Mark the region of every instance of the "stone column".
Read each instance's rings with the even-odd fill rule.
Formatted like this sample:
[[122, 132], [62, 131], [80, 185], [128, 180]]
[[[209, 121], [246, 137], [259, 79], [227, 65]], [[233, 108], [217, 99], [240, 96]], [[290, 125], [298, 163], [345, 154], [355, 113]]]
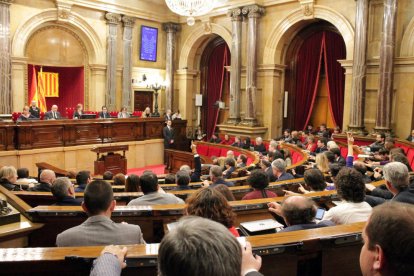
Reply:
[[232, 36], [231, 55], [230, 78], [230, 89], [229, 112], [229, 117], [226, 124], [232, 124], [237, 125], [240, 121], [240, 92], [241, 70], [241, 51], [242, 29], [242, 8], [236, 8], [229, 11], [227, 15], [231, 17], [232, 25]]
[[167, 33], [166, 54], [166, 77], [165, 82], [166, 86], [165, 91], [166, 99], [166, 103], [165, 110], [171, 109], [172, 111], [173, 105], [174, 81], [174, 66], [175, 44], [175, 40], [176, 32], [182, 28], [178, 24], [169, 22], [163, 24], [163, 30]]
[[246, 82], [246, 110], [245, 117], [240, 124], [250, 126], [257, 126], [256, 111], [256, 93], [257, 89], [256, 85], [257, 73], [257, 40], [258, 20], [264, 13], [264, 8], [258, 5], [251, 5], [243, 8], [242, 13], [248, 17], [248, 30], [247, 53]]
[[108, 26], [107, 49], [107, 91], [105, 99], [105, 103], [108, 109], [112, 111], [116, 109], [116, 77], [117, 55], [117, 35], [118, 25], [121, 20], [121, 15], [113, 13], [106, 13], [105, 17], [107, 21]]
[[134, 24], [136, 19], [134, 17], [124, 16], [123, 15], [122, 20], [124, 28], [123, 31], [123, 49], [124, 47], [123, 56], [123, 61], [122, 82], [122, 106], [131, 107], [132, 81], [132, 37]]
[[383, 32], [380, 50], [379, 84], [378, 98], [377, 107], [375, 131], [378, 132], [391, 132], [391, 119], [392, 107], [393, 85], [393, 66], [395, 42], [397, 4], [397, 0], [384, 0]]
[[366, 61], [367, 45], [368, 23], [368, 12], [369, 8], [368, 4], [369, 0], [357, 0], [355, 25], [356, 27], [355, 34], [354, 53], [352, 82], [351, 95], [350, 120], [348, 129], [360, 134], [366, 134], [364, 123], [366, 76]]
[[10, 29], [10, 5], [13, 0], [0, 0], [0, 113], [11, 113], [13, 105], [12, 99], [11, 88], [11, 52]]

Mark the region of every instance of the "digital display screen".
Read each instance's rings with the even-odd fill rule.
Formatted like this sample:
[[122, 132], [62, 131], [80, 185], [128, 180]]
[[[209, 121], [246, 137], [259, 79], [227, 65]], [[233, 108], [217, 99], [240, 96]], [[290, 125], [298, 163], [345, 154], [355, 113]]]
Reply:
[[157, 58], [157, 47], [158, 33], [158, 29], [156, 28], [145, 26], [141, 26], [141, 40], [140, 55], [140, 59], [142, 60], [156, 62]]

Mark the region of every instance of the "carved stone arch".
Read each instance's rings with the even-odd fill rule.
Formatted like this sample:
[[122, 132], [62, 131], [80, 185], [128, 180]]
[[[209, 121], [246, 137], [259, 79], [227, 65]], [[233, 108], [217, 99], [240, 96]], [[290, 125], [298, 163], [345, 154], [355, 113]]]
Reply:
[[28, 41], [36, 31], [50, 24], [56, 25], [57, 24], [75, 33], [81, 40], [83, 45], [86, 47], [88, 55], [88, 64], [104, 64], [106, 59], [105, 50], [103, 47], [98, 35], [94, 29], [79, 15], [73, 12], [69, 13], [63, 24], [55, 23], [59, 21], [57, 9], [46, 9], [30, 18], [18, 27], [12, 41], [12, 57], [24, 57], [25, 53], [26, 45]]
[[400, 55], [402, 57], [414, 56], [414, 16], [409, 23], [403, 36], [401, 44]]
[[231, 48], [231, 32], [224, 27], [214, 23], [206, 23], [194, 29], [194, 31], [188, 35], [187, 39], [184, 41], [180, 56], [179, 63], [179, 70], [187, 67], [190, 71], [199, 67], [199, 60], [196, 60], [196, 56], [199, 51], [201, 47], [203, 47], [208, 44], [209, 41], [217, 35], [223, 38], [229, 48]]
[[[289, 14], [273, 28], [265, 45], [263, 61], [263, 64], [284, 64], [284, 54], [286, 46], [301, 28], [308, 24], [309, 21], [306, 20], [302, 9], [298, 9], [293, 11]], [[354, 30], [351, 24], [344, 16], [332, 9], [324, 6], [316, 5], [314, 7], [314, 18], [322, 19], [330, 23], [336, 27], [346, 43], [347, 60], [353, 60], [354, 34]]]

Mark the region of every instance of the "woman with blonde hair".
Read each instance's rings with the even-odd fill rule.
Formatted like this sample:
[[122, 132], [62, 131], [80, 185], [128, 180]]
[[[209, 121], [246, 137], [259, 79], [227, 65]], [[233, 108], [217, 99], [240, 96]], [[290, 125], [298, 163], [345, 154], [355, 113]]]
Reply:
[[14, 191], [20, 190], [19, 186], [14, 184], [17, 180], [17, 173], [16, 169], [12, 166], [3, 166], [0, 170], [0, 185], [7, 189], [7, 190]]
[[316, 155], [315, 163], [316, 163], [315, 167], [321, 171], [323, 173], [329, 173], [330, 169], [329, 166], [329, 162], [327, 156], [323, 153], [321, 153]]
[[147, 118], [151, 117], [151, 114], [150, 107], [146, 107], [141, 116], [143, 118]]

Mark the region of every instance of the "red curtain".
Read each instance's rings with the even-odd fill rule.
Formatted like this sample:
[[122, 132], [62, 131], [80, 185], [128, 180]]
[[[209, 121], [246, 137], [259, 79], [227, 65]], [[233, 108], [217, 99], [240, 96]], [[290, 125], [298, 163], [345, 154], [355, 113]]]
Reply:
[[[50, 110], [52, 105], [56, 104], [57, 105], [62, 116], [66, 116], [65, 109], [69, 107], [75, 108], [76, 104], [80, 103], [84, 104], [84, 67], [55, 67], [43, 66], [43, 72], [50, 72], [59, 73], [59, 97], [46, 97], [46, 102], [47, 110]], [[40, 66], [28, 64], [28, 69], [30, 73], [32, 69], [33, 71], [33, 66], [35, 66], [37, 73], [40, 69]], [[31, 76], [29, 73], [28, 80], [29, 90], [33, 81]]]
[[219, 109], [215, 105], [216, 101], [221, 100], [224, 84], [225, 77], [227, 73], [224, 66], [229, 66], [230, 54], [227, 45], [224, 43], [217, 46], [213, 51], [208, 62], [207, 85], [206, 94], [207, 98], [206, 103], [207, 106], [205, 110], [206, 114], [205, 119], [205, 129], [208, 139], [211, 137], [215, 130], [218, 118], [219, 113]]
[[343, 118], [344, 96], [345, 71], [342, 67], [338, 60], [346, 58], [346, 50], [345, 45], [342, 38], [339, 34], [332, 32], [325, 32], [325, 49], [324, 53], [325, 67], [326, 78], [328, 91], [328, 97], [330, 105], [330, 111], [335, 125], [342, 128]]
[[311, 116], [317, 91], [320, 75], [320, 71], [322, 60], [322, 55], [323, 51], [322, 42], [323, 33], [315, 33], [305, 41], [298, 52], [297, 61], [296, 97], [295, 110], [295, 130], [305, 129]]

